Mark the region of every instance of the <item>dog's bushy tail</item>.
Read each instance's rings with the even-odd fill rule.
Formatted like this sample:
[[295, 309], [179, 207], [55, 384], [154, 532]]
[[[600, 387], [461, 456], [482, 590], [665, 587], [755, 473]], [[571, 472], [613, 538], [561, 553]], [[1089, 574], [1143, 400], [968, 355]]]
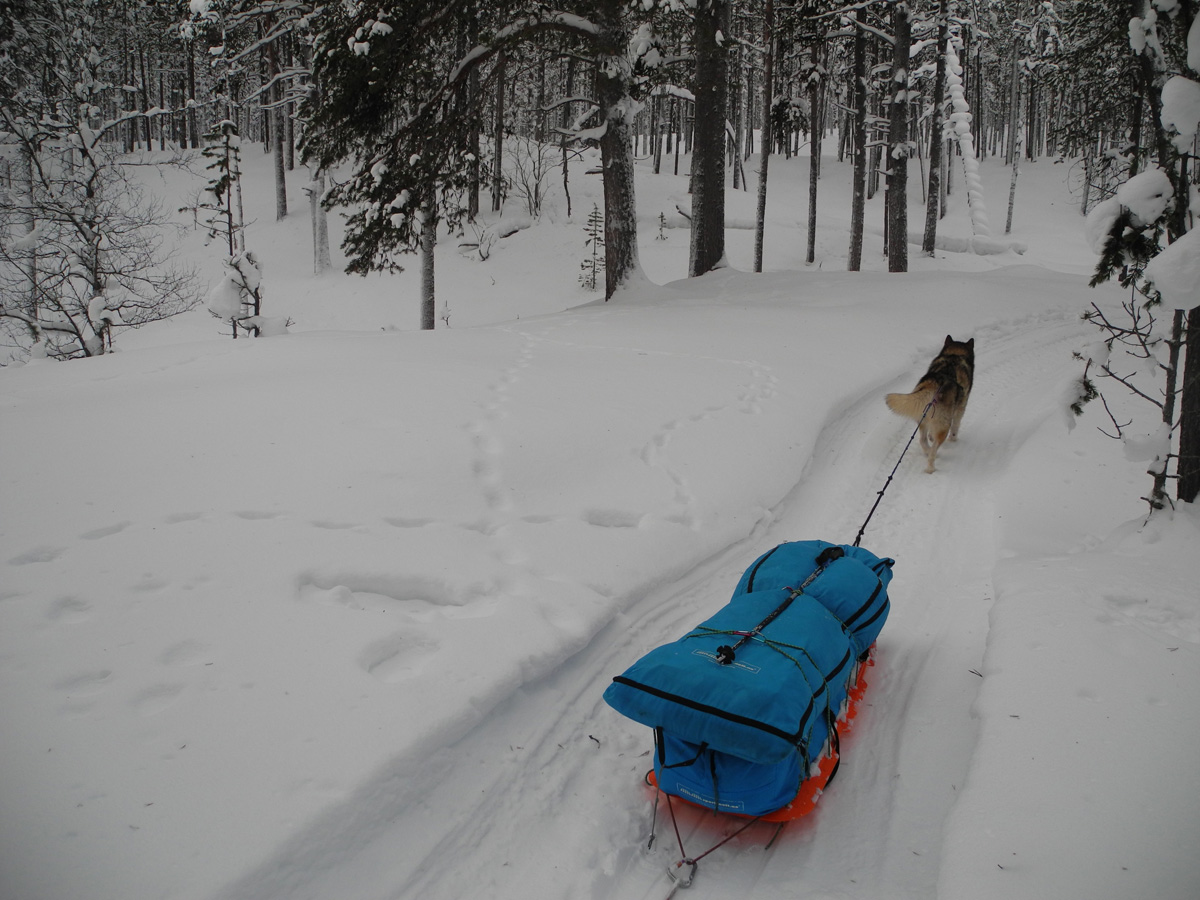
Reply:
[[885, 401], [890, 410], [898, 414], [916, 420], [920, 420], [928, 404], [934, 397], [936, 390], [933, 386], [927, 386], [908, 394], [892, 393], [886, 394]]

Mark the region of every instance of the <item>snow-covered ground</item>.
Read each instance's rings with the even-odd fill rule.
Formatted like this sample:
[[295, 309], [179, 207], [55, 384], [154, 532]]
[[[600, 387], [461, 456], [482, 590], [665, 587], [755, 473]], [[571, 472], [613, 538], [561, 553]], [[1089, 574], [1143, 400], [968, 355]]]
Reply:
[[[93, 360], [0, 369], [0, 896], [3, 900], [629, 898], [666, 896], [665, 866], [680, 855], [665, 821], [650, 852], [649, 731], [613, 713], [599, 698], [610, 679], [652, 646], [677, 637], [723, 604], [746, 564], [784, 539], [852, 541], [912, 431], [881, 402], [886, 391], [910, 389], [947, 334], [977, 339], [977, 380], [959, 442], [945, 446], [932, 476], [910, 451], [865, 533], [863, 546], [896, 559], [892, 610], [840, 773], [813, 815], [788, 827], [768, 853], [758, 825], [703, 860], [691, 896], [860, 900], [1083, 898], [1193, 900], [1200, 895], [1200, 588], [1200, 513], [1189, 507], [1144, 523], [1149, 477], [1095, 428], [1107, 421], [1095, 407], [1070, 431], [1063, 396], [1082, 369], [1070, 353], [1099, 336], [1079, 318], [1090, 302], [1119, 304], [1119, 289], [1085, 287], [1092, 263], [1063, 165], [1047, 160], [1023, 167], [1012, 237], [1024, 254], [911, 253], [911, 274], [889, 274], [871, 225], [861, 274], [845, 273], [849, 170], [828, 158], [823, 169], [816, 266], [803, 266], [808, 159], [772, 159], [765, 275], [750, 274], [754, 192], [729, 194], [729, 269], [686, 281], [687, 230], [658, 225], [688, 199], [683, 178], [638, 172], [645, 284], [606, 305], [577, 285], [584, 225], [600, 186], [579, 167], [572, 173], [573, 217], [557, 193], [540, 221], [497, 243], [487, 262], [441, 245], [437, 281], [450, 328], [417, 332], [417, 271], [394, 277], [311, 276], [307, 214], [294, 172], [291, 216], [275, 224], [268, 164], [252, 160], [250, 246], [265, 263], [266, 313], [294, 319], [289, 336], [231, 342], [203, 310], [118, 339], [123, 352]], [[694, 855], [719, 840], [728, 823], [698, 812], [681, 816], [682, 837]], [[993, 223], [1002, 221], [1009, 171], [992, 159], [981, 166]], [[965, 248], [972, 233], [958, 193], [941, 228], [946, 248]], [[216, 280], [217, 256], [193, 233], [179, 247]], [[196, 187], [171, 174], [161, 184], [178, 198]], [[1115, 395], [1122, 415], [1153, 416]], [[923, 222], [913, 169], [913, 230]]]

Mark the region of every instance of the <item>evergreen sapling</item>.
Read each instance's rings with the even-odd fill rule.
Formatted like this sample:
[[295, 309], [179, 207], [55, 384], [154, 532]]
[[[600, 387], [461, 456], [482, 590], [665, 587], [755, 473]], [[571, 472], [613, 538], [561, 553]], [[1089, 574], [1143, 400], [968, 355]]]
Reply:
[[206, 168], [211, 174], [210, 180], [193, 212], [198, 215], [203, 211], [207, 213], [205, 222], [209, 241], [218, 237], [226, 244], [225, 274], [209, 295], [208, 308], [214, 316], [230, 323], [232, 338], [237, 339], [239, 330], [258, 337], [265, 328], [278, 331], [286, 328], [286, 324], [269, 323], [262, 318], [261, 270], [257, 258], [245, 248], [245, 230], [240, 187], [240, 138], [234, 121], [225, 119], [217, 122], [205, 136], [206, 143], [201, 155], [209, 161]]
[[589, 255], [581, 264], [580, 283], [588, 290], [596, 290], [598, 283], [605, 269], [604, 240], [604, 218], [597, 204], [593, 204], [593, 209], [589, 215], [584, 230], [587, 239], [584, 245], [590, 248]]

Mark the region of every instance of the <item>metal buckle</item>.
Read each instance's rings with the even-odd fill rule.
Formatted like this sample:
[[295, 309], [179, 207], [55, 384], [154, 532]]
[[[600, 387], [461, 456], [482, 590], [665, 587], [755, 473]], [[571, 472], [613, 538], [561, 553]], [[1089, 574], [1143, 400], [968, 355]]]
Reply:
[[[698, 866], [698, 862], [689, 858], [685, 858], [667, 867], [667, 874], [678, 887], [686, 889], [692, 885]], [[685, 866], [691, 866], [685, 878], [680, 871]]]

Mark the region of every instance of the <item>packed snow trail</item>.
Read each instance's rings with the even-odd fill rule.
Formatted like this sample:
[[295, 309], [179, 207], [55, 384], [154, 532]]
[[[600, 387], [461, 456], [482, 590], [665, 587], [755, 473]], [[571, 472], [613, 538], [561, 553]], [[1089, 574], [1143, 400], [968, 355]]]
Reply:
[[[862, 545], [898, 560], [891, 589], [892, 611], [879, 643], [877, 661], [854, 734], [845, 742], [841, 771], [815, 813], [812, 831], [801, 835], [792, 854], [786, 832], [761, 877], [754, 878], [754, 897], [793, 896], [798, 883], [818, 896], [914, 898], [935, 897], [944, 820], [965, 777], [976, 736], [971, 707], [978, 690], [992, 596], [994, 498], [1012, 454], [1045, 417], [1057, 414], [1048, 384], [1059, 384], [1071, 370], [1070, 350], [1081, 332], [1077, 322], [980, 329], [977, 335], [977, 375], [959, 443], [945, 445], [935, 475], [926, 477], [911, 450], [864, 536]], [[860, 509], [868, 509], [911, 430], [878, 414], [879, 396], [867, 396], [823, 432], [811, 467], [771, 532], [779, 537], [820, 535], [834, 541], [855, 532]], [[861, 479], [874, 459], [880, 461], [869, 480]]]
[[[825, 424], [797, 486], [744, 539], [695, 569], [652, 590], [606, 625], [587, 646], [550, 674], [522, 687], [453, 746], [432, 746], [369, 784], [226, 894], [265, 897], [524, 898], [536, 884], [539, 897], [658, 898], [670, 888], [663, 869], [679, 855], [661, 809], [657, 847], [646, 853], [652, 796], [641, 780], [650, 763], [650, 734], [603, 705], [599, 695], [612, 676], [653, 646], [675, 638], [725, 603], [741, 572], [758, 554], [785, 539], [851, 541], [911, 433], [910, 424], [888, 413], [881, 400], [887, 390], [908, 389], [928, 360], [915, 351], [910, 368], [858, 398]], [[863, 538], [863, 547], [897, 559], [891, 609], [859, 720], [844, 745], [842, 770], [813, 815], [788, 826], [769, 854], [762, 850], [770, 829], [758, 825], [706, 858], [688, 895], [698, 899], [753, 893], [753, 897], [926, 898], [935, 895], [943, 826], [967, 769], [977, 733], [970, 709], [977, 692], [991, 600], [993, 502], [1012, 454], [1054, 409], [1057, 397], [1045, 387], [1070, 377], [1082, 327], [1072, 312], [1050, 311], [1017, 321], [977, 329], [977, 377], [959, 443], [945, 445], [933, 477], [910, 450]], [[711, 821], [680, 818], [689, 852], [701, 852], [724, 835]]]

